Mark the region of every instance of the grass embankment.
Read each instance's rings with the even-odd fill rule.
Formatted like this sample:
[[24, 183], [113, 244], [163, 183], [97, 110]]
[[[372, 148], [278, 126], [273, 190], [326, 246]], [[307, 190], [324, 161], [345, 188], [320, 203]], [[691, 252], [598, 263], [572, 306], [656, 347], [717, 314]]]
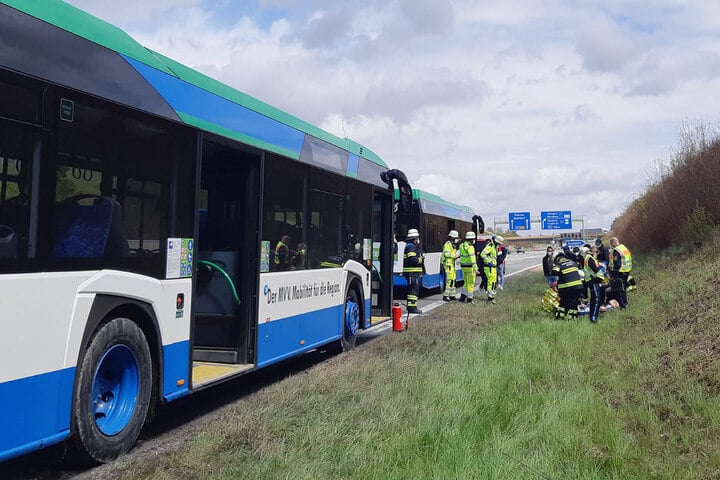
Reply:
[[365, 479], [551, 479], [720, 478], [720, 361], [718, 357], [720, 327], [718, 239], [691, 257], [668, 252], [636, 261], [639, 291], [630, 293], [630, 309], [605, 313], [597, 326], [586, 321], [556, 322], [538, 308], [545, 285], [537, 272], [514, 278], [500, 295], [498, 305], [447, 305], [412, 323], [408, 332], [392, 333], [271, 386], [222, 411], [222, 418], [200, 430], [191, 444], [142, 463], [117, 462], [118, 477], [130, 478]]

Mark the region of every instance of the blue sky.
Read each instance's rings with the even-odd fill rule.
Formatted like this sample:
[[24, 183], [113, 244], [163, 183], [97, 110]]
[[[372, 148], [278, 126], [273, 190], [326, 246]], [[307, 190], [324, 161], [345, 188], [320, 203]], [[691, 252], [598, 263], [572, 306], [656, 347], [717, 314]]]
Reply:
[[658, 163], [667, 161], [678, 146], [680, 131], [702, 124], [715, 130], [720, 101], [717, 90], [720, 73], [720, 2], [705, 1], [633, 0], [516, 0], [510, 1], [454, 0], [442, 2], [431, 0], [123, 0], [70, 0], [72, 4], [126, 30], [144, 45], [340, 136], [348, 136], [378, 153], [390, 166], [404, 170], [413, 185], [474, 209], [492, 226], [494, 218], [507, 219], [508, 212], [566, 210], [584, 218], [586, 227], [607, 227], [648, 184]]

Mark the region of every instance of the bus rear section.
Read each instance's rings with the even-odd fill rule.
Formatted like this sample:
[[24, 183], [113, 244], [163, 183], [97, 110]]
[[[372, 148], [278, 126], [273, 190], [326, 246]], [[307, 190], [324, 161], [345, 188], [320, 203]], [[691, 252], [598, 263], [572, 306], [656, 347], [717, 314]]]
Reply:
[[[445, 287], [445, 274], [441, 259], [443, 246], [447, 239], [448, 233], [452, 230], [458, 231], [462, 240], [466, 231], [473, 231], [472, 221], [473, 213], [470, 208], [452, 203], [436, 195], [417, 189], [412, 189], [413, 196], [412, 205], [409, 211], [398, 213], [395, 224], [395, 233], [398, 241], [394, 267], [394, 286], [398, 291], [398, 296], [402, 295], [401, 290], [407, 287], [407, 282], [402, 274], [403, 264], [403, 252], [407, 231], [412, 228], [418, 229], [420, 236], [420, 246], [424, 254], [424, 271], [421, 280], [421, 291], [426, 293], [436, 292], [442, 292]], [[456, 285], [462, 285], [463, 281], [462, 273], [457, 260], [456, 265]]]

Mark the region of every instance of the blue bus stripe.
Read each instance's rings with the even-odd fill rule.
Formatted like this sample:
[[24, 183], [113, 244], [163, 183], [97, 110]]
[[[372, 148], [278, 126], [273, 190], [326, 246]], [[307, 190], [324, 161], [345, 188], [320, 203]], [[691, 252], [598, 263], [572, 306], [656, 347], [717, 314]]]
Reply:
[[[185, 396], [190, 392], [188, 388], [190, 381], [191, 372], [190, 359], [190, 342], [186, 340], [172, 344], [163, 346], [163, 397], [169, 402]], [[180, 386], [178, 381], [182, 381]]]
[[259, 324], [258, 333], [258, 368], [274, 363], [340, 338], [342, 331], [343, 305], [337, 305], [328, 308]]
[[186, 114], [207, 122], [279, 147], [294, 153], [298, 159], [305, 136], [301, 131], [226, 99], [127, 57], [124, 57], [162, 96], [176, 112]]
[[65, 369], [6, 382], [0, 384], [0, 397], [3, 401], [0, 419], [0, 461], [51, 445], [65, 439], [69, 433], [70, 418], [73, 386], [76, 368]]

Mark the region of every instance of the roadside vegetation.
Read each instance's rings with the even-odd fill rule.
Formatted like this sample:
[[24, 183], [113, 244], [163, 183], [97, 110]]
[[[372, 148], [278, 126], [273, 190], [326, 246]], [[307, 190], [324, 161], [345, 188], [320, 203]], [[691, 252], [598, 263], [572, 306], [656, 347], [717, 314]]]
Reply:
[[612, 230], [625, 244], [635, 251], [652, 251], [680, 245], [695, 247], [709, 239], [716, 225], [720, 223], [720, 137], [719, 129], [709, 124], [686, 125], [679, 134], [679, 145], [672, 151], [668, 161], [658, 161], [644, 193], [633, 201], [626, 211], [613, 223]]
[[538, 270], [511, 279], [495, 305], [447, 304], [412, 322], [407, 332], [390, 333], [276, 383], [219, 410], [217, 419], [198, 428], [190, 440], [151, 458], [132, 459], [132, 454], [98, 470], [112, 478], [145, 479], [452, 479], [720, 479], [720, 299], [720, 232], [716, 226], [720, 217], [720, 142], [703, 127], [686, 133], [676, 154], [613, 226], [613, 233], [633, 250], [639, 290], [629, 293], [629, 309], [604, 313], [596, 326], [583, 317], [576, 321], [555, 321], [539, 307], [546, 284]]
[[448, 304], [411, 323], [408, 332], [390, 333], [261, 390], [221, 410], [218, 419], [200, 428], [189, 442], [157, 456], [134, 461], [122, 458], [108, 467], [112, 478], [391, 479], [476, 479], [560, 479], [707, 479], [720, 477], [720, 307], [717, 297], [720, 238], [715, 233], [705, 245], [677, 264], [672, 250], [637, 257], [638, 291], [630, 292], [630, 309], [604, 313], [596, 326], [586, 320], [556, 322], [539, 308], [545, 285], [540, 272], [529, 272], [512, 280], [495, 305]]

